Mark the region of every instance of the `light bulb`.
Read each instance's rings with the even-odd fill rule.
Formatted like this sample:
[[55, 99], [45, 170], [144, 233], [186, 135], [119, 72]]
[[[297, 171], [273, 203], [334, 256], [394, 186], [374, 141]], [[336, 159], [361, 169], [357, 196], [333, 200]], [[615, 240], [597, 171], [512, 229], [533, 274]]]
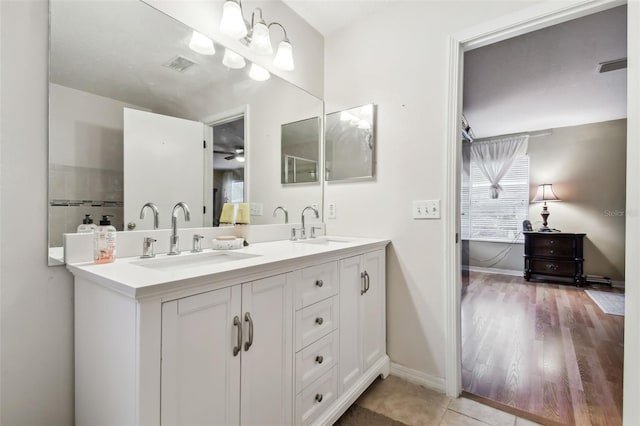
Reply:
[[346, 111], [341, 111], [340, 116], [340, 120], [343, 121], [352, 121], [354, 118], [354, 116], [348, 112]]
[[235, 159], [239, 162], [245, 162], [245, 157], [243, 156], [236, 156]]
[[249, 48], [258, 54], [265, 55], [271, 55], [273, 52], [268, 28], [264, 22], [259, 22], [254, 25], [250, 43]]
[[292, 50], [292, 46], [288, 40], [284, 40], [279, 43], [278, 48], [276, 55], [274, 59], [274, 66], [282, 70], [286, 71], [290, 71], [294, 70], [294, 64]]
[[226, 47], [222, 62], [222, 63], [229, 68], [234, 69], [243, 69], [246, 65], [245, 59], [240, 55]]
[[193, 33], [189, 44], [189, 48], [198, 53], [205, 55], [215, 55], [215, 48], [212, 40], [197, 31], [193, 31]]
[[260, 66], [255, 64], [256, 63], [252, 63], [250, 70], [249, 75], [250, 78], [256, 81], [265, 81], [269, 79], [270, 75], [269, 71]]
[[368, 121], [364, 120], [360, 120], [358, 123], [358, 128], [361, 129], [370, 129], [371, 127], [370, 123]]
[[236, 39], [243, 39], [247, 34], [247, 28], [242, 13], [242, 11], [239, 4], [231, 0], [227, 0], [224, 4], [222, 18], [220, 24], [220, 32], [223, 34]]

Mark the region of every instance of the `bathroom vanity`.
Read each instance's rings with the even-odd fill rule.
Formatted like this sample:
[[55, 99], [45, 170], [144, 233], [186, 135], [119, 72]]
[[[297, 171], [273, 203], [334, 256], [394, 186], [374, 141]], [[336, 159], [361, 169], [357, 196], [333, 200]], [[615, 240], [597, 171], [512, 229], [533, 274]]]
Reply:
[[381, 239], [323, 237], [304, 241], [278, 241], [257, 243], [240, 250], [185, 253], [178, 256], [157, 255], [154, 259], [127, 258], [105, 265], [78, 263], [66, 265], [75, 277], [75, 379], [77, 424], [170, 425], [207, 424], [332, 424], [376, 378], [389, 372], [385, 333], [385, 247], [389, 241]]

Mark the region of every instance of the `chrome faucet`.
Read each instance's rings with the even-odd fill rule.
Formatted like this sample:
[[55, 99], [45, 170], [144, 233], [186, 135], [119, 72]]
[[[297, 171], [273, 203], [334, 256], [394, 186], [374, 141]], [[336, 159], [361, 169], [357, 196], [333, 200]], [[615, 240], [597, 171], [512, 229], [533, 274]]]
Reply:
[[144, 204], [140, 212], [140, 218], [141, 220], [145, 218], [145, 209], [149, 207], [152, 211], [154, 215], [154, 227], [153, 229], [155, 230], [159, 228], [159, 211], [156, 205], [157, 204], [155, 204], [151, 202], [146, 202], [148, 203]]
[[307, 206], [302, 210], [301, 219], [302, 226], [301, 229], [301, 235], [300, 239], [306, 239], [305, 222], [305, 213], [308, 209], [312, 210], [314, 214], [316, 219], [319, 218], [319, 213], [317, 209], [311, 206]]
[[190, 212], [189, 208], [186, 203], [182, 202], [178, 202], [173, 208], [172, 212], [171, 229], [170, 243], [168, 255], [176, 255], [180, 254], [179, 247], [179, 237], [177, 234], [177, 224], [178, 210], [181, 208], [184, 214], [185, 220], [186, 222], [190, 221]]
[[279, 206], [275, 208], [273, 212], [273, 217], [276, 217], [276, 214], [278, 210], [284, 211], [285, 221], [284, 223], [287, 224], [288, 222], [288, 213], [287, 209], [281, 206]]

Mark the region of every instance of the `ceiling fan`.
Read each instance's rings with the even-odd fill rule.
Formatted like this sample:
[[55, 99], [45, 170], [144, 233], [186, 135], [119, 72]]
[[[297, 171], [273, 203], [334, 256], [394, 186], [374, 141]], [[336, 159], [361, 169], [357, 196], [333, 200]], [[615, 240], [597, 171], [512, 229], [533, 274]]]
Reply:
[[226, 160], [234, 160], [234, 159], [240, 162], [244, 162], [245, 160], [244, 153], [244, 149], [235, 149], [235, 152], [230, 151], [226, 151], [214, 150], [214, 154], [218, 154], [227, 155], [223, 158]]

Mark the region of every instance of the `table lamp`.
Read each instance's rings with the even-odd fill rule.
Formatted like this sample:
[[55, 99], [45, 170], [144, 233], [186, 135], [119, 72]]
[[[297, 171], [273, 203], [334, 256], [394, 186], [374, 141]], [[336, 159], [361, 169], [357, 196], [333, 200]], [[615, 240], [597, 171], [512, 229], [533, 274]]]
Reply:
[[557, 197], [552, 188], [552, 184], [542, 184], [538, 186], [537, 192], [531, 202], [545, 202], [541, 213], [543, 220], [542, 228], [539, 229], [540, 232], [548, 232], [552, 230], [548, 226], [547, 218], [550, 214], [547, 207], [546, 202], [549, 201], [559, 201], [561, 200]]

